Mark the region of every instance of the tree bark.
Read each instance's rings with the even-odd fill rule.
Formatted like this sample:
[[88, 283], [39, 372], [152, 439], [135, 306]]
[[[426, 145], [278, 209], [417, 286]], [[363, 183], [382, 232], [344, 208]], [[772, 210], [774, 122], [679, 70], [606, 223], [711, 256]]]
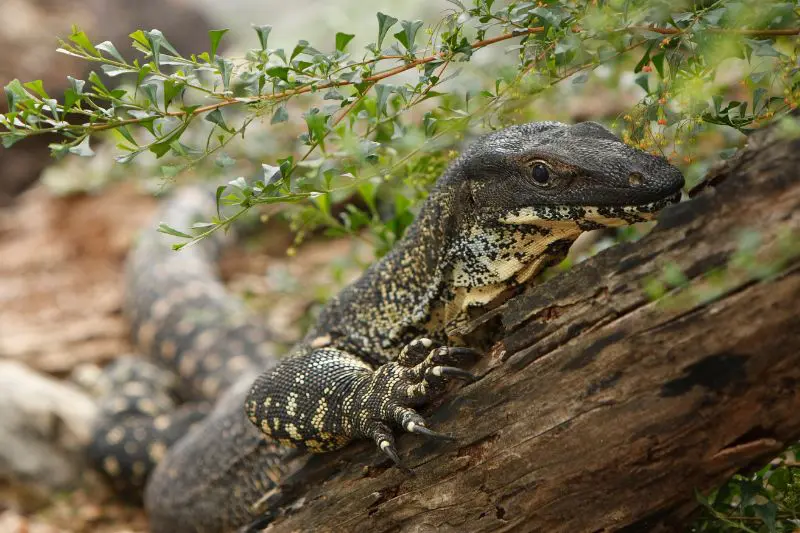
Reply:
[[[713, 171], [696, 198], [664, 210], [654, 231], [637, 243], [620, 244], [521, 294], [475, 322], [470, 329], [486, 332], [496, 341], [476, 369], [482, 379], [453, 392], [428, 411], [432, 427], [459, 437], [455, 443], [430, 442], [408, 434], [399, 438], [399, 449], [415, 476], [391, 467], [368, 443], [359, 443], [337, 453], [297, 461], [305, 463], [287, 481], [285, 496], [303, 494], [274, 521], [268, 531], [649, 531], [682, 529], [695, 504], [694, 489], [704, 491], [719, 484], [743, 467], [765, 463], [800, 436], [800, 139], [785, 138], [774, 130], [757, 135], [726, 167]], [[686, 278], [662, 298], [652, 302], [644, 290], [668, 268]]]

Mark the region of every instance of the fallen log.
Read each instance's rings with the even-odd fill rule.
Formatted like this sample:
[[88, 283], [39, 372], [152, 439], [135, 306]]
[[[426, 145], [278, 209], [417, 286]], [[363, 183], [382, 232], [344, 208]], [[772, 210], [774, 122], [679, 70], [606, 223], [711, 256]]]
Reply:
[[309, 459], [288, 480], [283, 495], [297, 497], [269, 527], [268, 531], [635, 531], [682, 530], [696, 505], [694, 491], [711, 489], [745, 466], [764, 464], [800, 436], [800, 138], [788, 138], [775, 128], [759, 134], [723, 168], [714, 171], [697, 197], [662, 212], [655, 230], [637, 243], [620, 244], [523, 293], [476, 321], [466, 333], [491, 336], [496, 341], [476, 369], [482, 379], [451, 393], [429, 411], [432, 427], [459, 437], [455, 443], [432, 443], [408, 434], [399, 439], [399, 448], [415, 475], [393, 468], [365, 442], [339, 452]]

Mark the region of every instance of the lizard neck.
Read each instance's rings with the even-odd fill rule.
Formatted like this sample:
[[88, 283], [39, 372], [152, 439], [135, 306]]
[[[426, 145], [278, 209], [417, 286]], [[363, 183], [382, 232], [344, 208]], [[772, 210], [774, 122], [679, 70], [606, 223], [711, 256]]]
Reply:
[[404, 344], [423, 334], [444, 342], [444, 330], [436, 325], [436, 317], [432, 316], [433, 304], [441, 299], [446, 289], [444, 281], [451, 254], [449, 244], [459, 230], [458, 218], [461, 210], [453, 209], [458, 194], [450, 188], [441, 186], [433, 188], [416, 218], [403, 237], [388, 254], [368, 268], [358, 280], [344, 289], [324, 307], [318, 318], [316, 327], [306, 335], [306, 342], [311, 344], [327, 342], [336, 347], [347, 350], [371, 362], [380, 363], [397, 355]]
[[392, 357], [408, 342], [422, 334], [444, 343], [448, 337], [447, 332], [465, 323], [476, 309], [486, 306], [509, 289], [528, 281], [546, 266], [563, 258], [570, 244], [581, 231], [573, 221], [544, 221], [540, 224], [504, 224], [499, 213], [474, 211], [469, 192], [453, 187], [435, 187], [416, 219], [403, 238], [390, 253], [368, 269], [359, 281], [348, 287], [326, 306], [319, 318], [318, 325], [306, 339], [331, 338], [334, 344], [360, 354], [366, 359]]

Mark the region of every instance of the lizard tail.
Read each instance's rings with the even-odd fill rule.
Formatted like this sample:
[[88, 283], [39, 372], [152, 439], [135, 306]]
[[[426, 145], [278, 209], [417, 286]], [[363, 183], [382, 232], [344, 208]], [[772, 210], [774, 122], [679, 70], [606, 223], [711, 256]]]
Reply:
[[270, 341], [270, 332], [248, 313], [243, 302], [228, 293], [219, 276], [216, 261], [230, 236], [219, 232], [179, 251], [172, 250], [169, 237], [154, 229], [159, 221], [183, 231], [199, 220], [208, 220], [217, 213], [213, 194], [198, 187], [178, 190], [164, 203], [155, 220], [139, 238], [128, 259], [124, 310], [130, 322], [134, 345], [149, 361], [133, 356], [123, 358], [106, 368], [101, 386], [100, 412], [88, 450], [89, 461], [109, 477], [117, 490], [131, 499], [139, 500], [150, 473], [170, 448], [185, 436], [192, 426], [205, 419], [218, 397], [244, 376], [258, 373], [274, 365], [276, 348]]

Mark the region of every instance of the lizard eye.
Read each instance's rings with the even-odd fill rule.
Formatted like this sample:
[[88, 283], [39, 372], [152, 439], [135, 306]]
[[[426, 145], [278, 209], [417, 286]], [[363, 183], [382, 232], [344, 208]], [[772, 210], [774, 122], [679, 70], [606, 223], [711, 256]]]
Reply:
[[542, 162], [535, 162], [532, 168], [532, 176], [534, 181], [541, 185], [545, 185], [549, 183], [550, 177], [550, 172], [547, 166]]

